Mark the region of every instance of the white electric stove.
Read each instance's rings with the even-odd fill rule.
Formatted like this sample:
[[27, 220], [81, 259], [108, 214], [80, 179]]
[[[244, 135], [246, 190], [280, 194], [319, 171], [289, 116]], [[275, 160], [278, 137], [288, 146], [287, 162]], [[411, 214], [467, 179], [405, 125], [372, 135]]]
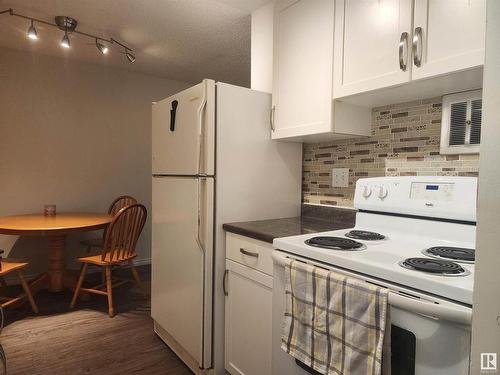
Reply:
[[296, 259], [367, 281], [389, 289], [393, 343], [393, 373], [409, 375], [446, 374], [460, 375], [469, 373], [470, 329], [475, 250], [477, 178], [469, 177], [388, 177], [359, 179], [356, 186], [355, 206], [358, 210], [355, 228], [275, 239], [273, 245], [276, 250], [273, 254], [275, 265], [273, 300], [273, 351], [274, 373], [307, 374], [303, 367], [297, 366], [288, 355], [279, 349], [280, 333], [284, 299], [283, 266], [285, 258]]

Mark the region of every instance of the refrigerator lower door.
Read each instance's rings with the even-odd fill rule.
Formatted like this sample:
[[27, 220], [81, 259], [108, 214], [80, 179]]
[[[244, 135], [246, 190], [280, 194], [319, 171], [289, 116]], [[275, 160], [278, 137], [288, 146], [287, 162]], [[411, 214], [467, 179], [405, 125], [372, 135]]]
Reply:
[[205, 80], [199, 84], [158, 102], [152, 106], [152, 169], [154, 175], [214, 175], [215, 129], [215, 82], [211, 80]]
[[152, 182], [153, 198], [152, 221], [152, 318], [177, 341], [202, 368], [210, 368], [212, 363], [212, 307], [214, 200], [214, 179], [206, 177], [197, 178], [191, 177], [154, 177]]

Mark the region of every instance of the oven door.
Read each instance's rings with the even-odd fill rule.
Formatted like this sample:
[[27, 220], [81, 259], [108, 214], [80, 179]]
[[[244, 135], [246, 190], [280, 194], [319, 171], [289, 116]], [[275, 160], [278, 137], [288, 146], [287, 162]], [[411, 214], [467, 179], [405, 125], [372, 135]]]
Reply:
[[471, 337], [470, 326], [463, 325], [410, 312], [391, 306], [391, 350], [392, 354], [391, 365], [393, 375], [450, 375], [469, 375], [469, 359], [471, 343]]
[[[469, 375], [470, 325], [457, 323], [444, 319], [437, 319], [423, 314], [426, 310], [422, 308], [420, 314], [390, 305], [391, 321], [391, 359], [392, 375]], [[272, 331], [273, 375], [305, 375], [318, 373], [304, 365], [299, 363], [281, 349], [281, 338], [282, 324], [285, 305], [284, 267], [276, 261], [275, 253], [272, 257], [275, 258], [273, 280], [273, 320]], [[400, 297], [407, 300], [410, 307], [414, 301], [409, 297]], [[401, 305], [406, 301], [398, 301]], [[278, 254], [285, 254], [274, 251]]]

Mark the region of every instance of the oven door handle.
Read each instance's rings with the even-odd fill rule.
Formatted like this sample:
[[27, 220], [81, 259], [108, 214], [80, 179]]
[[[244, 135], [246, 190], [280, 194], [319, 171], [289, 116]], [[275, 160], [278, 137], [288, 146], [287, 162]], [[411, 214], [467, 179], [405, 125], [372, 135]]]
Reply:
[[414, 298], [403, 296], [393, 292], [389, 292], [388, 303], [393, 307], [399, 308], [410, 312], [443, 320], [466, 325], [470, 325], [472, 320], [472, 309], [459, 305], [453, 306], [440, 304]]
[[[417, 314], [466, 325], [471, 325], [472, 317], [472, 309], [459, 305], [445, 305], [406, 296], [393, 292], [389, 292], [388, 297], [388, 302], [391, 306]], [[292, 259], [273, 251], [272, 256], [274, 263], [283, 266], [289, 263]], [[312, 264], [319, 267], [317, 264], [311, 263]], [[329, 268], [321, 267], [327, 269]]]

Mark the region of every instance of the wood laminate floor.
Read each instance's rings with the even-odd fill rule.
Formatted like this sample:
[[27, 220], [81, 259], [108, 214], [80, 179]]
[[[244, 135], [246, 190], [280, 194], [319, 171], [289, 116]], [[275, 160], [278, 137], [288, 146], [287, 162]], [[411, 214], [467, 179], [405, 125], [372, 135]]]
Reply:
[[[113, 318], [107, 317], [107, 302], [105, 296], [92, 295], [90, 301], [86, 302], [79, 301], [73, 311], [69, 310], [71, 293], [52, 294], [47, 292], [41, 292], [35, 297], [40, 310], [40, 314], [32, 314], [27, 303], [16, 309], [6, 309], [6, 325], [0, 336], [0, 341], [6, 353], [9, 375], [40, 375], [49, 374], [53, 375], [66, 374], [122, 375], [131, 374], [155, 375], [168, 374], [175, 375], [192, 374], [179, 358], [153, 333], [153, 322], [150, 316], [150, 301], [145, 301], [137, 287], [132, 284], [125, 284], [114, 289], [115, 311], [117, 315]], [[141, 268], [141, 277], [149, 286], [150, 273], [148, 268]], [[93, 278], [98, 278], [100, 274], [93, 274]]]

